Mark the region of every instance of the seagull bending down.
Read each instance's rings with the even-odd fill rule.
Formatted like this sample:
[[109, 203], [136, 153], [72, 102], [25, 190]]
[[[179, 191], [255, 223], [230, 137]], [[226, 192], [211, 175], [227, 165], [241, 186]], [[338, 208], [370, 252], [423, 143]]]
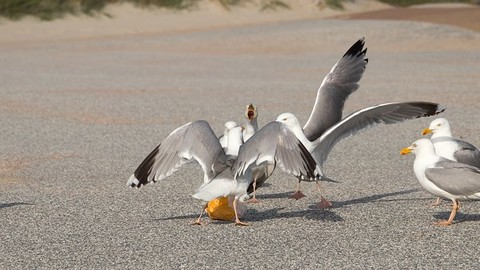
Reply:
[[[138, 188], [151, 182], [159, 181], [171, 175], [191, 159], [195, 159], [200, 165], [204, 172], [204, 182], [193, 196], [205, 202], [221, 197], [234, 195], [233, 207], [235, 214], [235, 225], [248, 225], [239, 220], [237, 210], [237, 201], [243, 201], [247, 196], [247, 189], [252, 181], [252, 167], [266, 164], [276, 164], [284, 171], [302, 179], [317, 180], [322, 177], [322, 172], [308, 151], [287, 126], [279, 122], [271, 122], [252, 136], [247, 142], [240, 146], [237, 159], [232, 159], [226, 154], [210, 126], [206, 121], [195, 121], [182, 126], [176, 129], [159, 145], [147, 156], [127, 182], [129, 186]], [[228, 133], [229, 139], [233, 136], [241, 137], [241, 130], [237, 133]], [[199, 225], [205, 206], [195, 223]]]

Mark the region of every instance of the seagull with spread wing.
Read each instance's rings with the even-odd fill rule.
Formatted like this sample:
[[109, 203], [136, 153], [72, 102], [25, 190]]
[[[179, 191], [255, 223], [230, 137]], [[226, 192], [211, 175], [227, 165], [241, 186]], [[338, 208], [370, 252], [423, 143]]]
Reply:
[[[243, 201], [247, 196], [247, 190], [252, 181], [252, 167], [267, 164], [275, 164], [284, 171], [302, 179], [315, 180], [321, 179], [322, 173], [314, 159], [291, 130], [285, 124], [275, 121], [268, 124], [252, 136], [247, 142], [240, 146], [237, 159], [231, 159], [224, 151], [209, 124], [205, 121], [195, 121], [182, 126], [173, 131], [170, 135], [147, 156], [127, 182], [128, 186], [138, 188], [151, 182], [157, 182], [171, 175], [191, 159], [195, 159], [200, 165], [204, 172], [204, 182], [193, 196], [205, 202], [221, 197], [234, 195], [233, 208], [235, 212], [235, 225], [248, 225], [239, 220], [237, 212], [237, 201]], [[233, 136], [241, 137], [241, 128], [238, 133], [228, 133], [229, 139]], [[200, 224], [200, 220], [205, 208], [204, 206], [200, 215], [194, 224]]]

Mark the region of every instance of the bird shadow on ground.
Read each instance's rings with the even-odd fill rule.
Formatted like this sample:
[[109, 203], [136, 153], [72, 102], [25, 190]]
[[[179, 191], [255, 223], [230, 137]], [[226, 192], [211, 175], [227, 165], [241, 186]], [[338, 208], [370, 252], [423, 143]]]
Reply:
[[[382, 200], [385, 198], [399, 195], [403, 195], [419, 191], [419, 189], [410, 189], [408, 190], [395, 192], [380, 194], [373, 195], [349, 200], [341, 201], [332, 201], [333, 207], [334, 208], [339, 208], [350, 205], [359, 204], [370, 203], [378, 201], [383, 201], [381, 202], [390, 201], [411, 200], [409, 199], [394, 199]], [[309, 208], [313, 207], [315, 206], [309, 206], [311, 207]], [[411, 199], [414, 200], [416, 199]]]
[[[464, 223], [462, 222], [478, 221], [476, 222], [480, 221], [480, 214], [467, 214], [459, 212], [456, 216], [453, 222], [453, 224]], [[433, 215], [433, 217], [439, 220], [439, 221], [443, 220], [447, 220], [449, 218], [451, 211], [443, 211]]]
[[16, 206], [21, 205], [34, 205], [33, 203], [17, 202], [14, 202], [10, 203], [0, 203], [0, 209]]
[[158, 221], [173, 220], [177, 220], [190, 219], [194, 220], [194, 219], [198, 218], [199, 214], [188, 214], [190, 215], [185, 215], [169, 217], [153, 219], [153, 221]]
[[243, 219], [247, 221], [261, 221], [273, 219], [290, 218], [304, 218], [310, 220], [317, 220], [334, 222], [343, 221], [344, 219], [335, 213], [328, 210], [318, 209], [313, 209], [296, 211], [284, 212], [280, 212], [285, 208], [275, 208], [264, 211], [260, 211], [253, 209], [249, 209], [249, 210]]
[[259, 199], [273, 199], [284, 198], [288, 198], [290, 194], [294, 193], [292, 192], [284, 192], [282, 193], [263, 194], [258, 194], [255, 196]]
[[[332, 212], [328, 210], [314, 209], [297, 211], [285, 212], [280, 212], [285, 208], [275, 208], [264, 211], [260, 211], [253, 209], [249, 209], [245, 215], [245, 216], [240, 219], [247, 221], [260, 221], [273, 219], [290, 218], [305, 218], [309, 220], [318, 220], [335, 222], [339, 221], [343, 221], [343, 218]], [[153, 219], [153, 221], [178, 220], [190, 219], [193, 221], [199, 216], [196, 214], [188, 214], [190, 215], [185, 215]], [[217, 223], [226, 223], [221, 221], [214, 221]]]

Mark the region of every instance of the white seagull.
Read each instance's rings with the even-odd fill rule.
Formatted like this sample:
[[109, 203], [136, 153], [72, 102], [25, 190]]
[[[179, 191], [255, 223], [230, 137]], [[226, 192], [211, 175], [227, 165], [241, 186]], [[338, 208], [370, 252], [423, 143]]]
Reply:
[[447, 119], [443, 118], [437, 118], [431, 122], [428, 128], [426, 128], [422, 131], [422, 135], [432, 134], [431, 140], [434, 145], [437, 156], [438, 155], [445, 158], [462, 163], [471, 165], [480, 168], [480, 151], [473, 145], [465, 141], [453, 138], [450, 125]]
[[[271, 122], [259, 131], [244, 144], [240, 148], [236, 160], [232, 159], [225, 153], [210, 126], [206, 121], [195, 121], [182, 126], [173, 131], [170, 135], [147, 156], [127, 182], [128, 186], [137, 188], [150, 182], [155, 182], [163, 179], [171, 175], [183, 165], [193, 158], [200, 164], [204, 172], [204, 183], [193, 196], [205, 202], [224, 196], [234, 195], [233, 207], [235, 212], [235, 225], [248, 225], [239, 220], [237, 212], [237, 201], [243, 201], [247, 196], [247, 189], [252, 181], [252, 167], [267, 164], [276, 164], [284, 171], [302, 179], [318, 180], [323, 174], [307, 150], [287, 126], [279, 122]], [[229, 138], [233, 136], [241, 137], [241, 131], [228, 133]], [[199, 224], [205, 208], [204, 206], [200, 215], [194, 224]]]
[[232, 121], [226, 121], [224, 125], [224, 131], [223, 135], [219, 137], [219, 141], [222, 147], [223, 148], [227, 148], [228, 138], [228, 136], [229, 130], [238, 126], [236, 122]]
[[451, 225], [460, 206], [459, 201], [465, 199], [480, 198], [480, 168], [446, 159], [435, 154], [434, 144], [428, 139], [419, 139], [410, 146], [401, 150], [400, 154], [405, 155], [411, 153], [415, 154], [415, 159], [413, 167], [416, 176], [421, 186], [428, 192], [434, 195], [444, 198], [449, 199], [453, 202], [452, 209], [449, 219], [445, 221], [441, 221], [435, 224], [442, 226], [446, 226]]
[[[312, 155], [323, 173], [323, 166], [327, 159], [329, 154], [333, 148], [339, 141], [348, 136], [353, 135], [361, 131], [375, 126], [378, 124], [393, 124], [416, 118], [434, 115], [442, 112], [445, 110], [440, 104], [429, 102], [413, 101], [415, 102], [409, 102], [387, 103], [374, 106], [359, 110], [349, 115], [336, 124], [326, 130], [318, 139], [311, 141], [307, 138], [303, 131], [297, 118], [291, 113], [284, 113], [277, 117], [277, 121], [283, 123], [288, 126]], [[323, 208], [327, 206], [329, 202], [324, 199], [320, 194], [321, 198], [318, 207]], [[328, 178], [323, 175], [322, 179], [316, 179], [318, 184], [318, 180], [327, 180]], [[305, 181], [305, 179], [299, 179], [299, 181]]]
[[[366, 54], [367, 50], [364, 46], [365, 42], [363, 37], [353, 44], [336, 63], [324, 78], [317, 92], [316, 99], [312, 111], [308, 120], [303, 129], [304, 135], [308, 141], [312, 142], [316, 140], [329, 128], [340, 121], [342, 118], [342, 113], [345, 102], [351, 94], [357, 90], [359, 86], [359, 82], [363, 75], [368, 61]], [[290, 197], [298, 200], [305, 196], [300, 190], [300, 182], [299, 180], [297, 189]], [[331, 205], [328, 201], [324, 201], [327, 207]]]
[[[434, 145], [436, 154], [444, 158], [480, 168], [480, 151], [473, 145], [465, 141], [453, 138], [451, 128], [449, 122], [446, 118], [437, 118], [431, 122], [428, 128], [426, 128], [422, 131], [422, 135], [432, 134], [431, 140]], [[441, 203], [441, 199], [439, 196], [436, 201], [430, 204], [432, 206], [436, 206]]]

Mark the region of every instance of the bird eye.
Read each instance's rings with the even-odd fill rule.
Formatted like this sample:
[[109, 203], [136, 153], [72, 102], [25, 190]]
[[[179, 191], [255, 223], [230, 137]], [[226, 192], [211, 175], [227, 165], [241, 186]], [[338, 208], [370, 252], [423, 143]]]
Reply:
[[412, 145], [412, 147], [416, 148], [414, 147], [418, 146], [414, 143]]
[[436, 125], [439, 127], [442, 125], [440, 123]]
[[281, 120], [286, 121], [287, 121], [287, 118], [285, 118]]

